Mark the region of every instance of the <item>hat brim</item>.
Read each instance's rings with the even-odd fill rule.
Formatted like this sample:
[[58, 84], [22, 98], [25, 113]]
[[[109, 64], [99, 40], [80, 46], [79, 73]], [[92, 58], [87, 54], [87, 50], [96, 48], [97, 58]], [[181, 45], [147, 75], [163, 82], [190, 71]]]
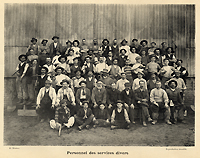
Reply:
[[173, 82], [175, 82], [177, 88], [178, 84], [177, 81], [173, 80], [170, 80], [168, 83], [169, 88], [171, 86], [169, 85]]
[[27, 56], [23, 54], [18, 57], [18, 58], [21, 62], [21, 57], [23, 57], [23, 55], [26, 59], [27, 61]]

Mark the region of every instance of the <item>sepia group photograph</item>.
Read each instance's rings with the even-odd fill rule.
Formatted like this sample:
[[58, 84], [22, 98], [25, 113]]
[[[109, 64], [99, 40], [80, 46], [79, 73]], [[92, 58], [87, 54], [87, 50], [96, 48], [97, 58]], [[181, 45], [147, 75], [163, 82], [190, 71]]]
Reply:
[[196, 44], [196, 4], [182, 3], [178, 4], [144, 4], [94, 3], [89, 3], [4, 3], [4, 88], [3, 123], [3, 147], [53, 147], [57, 146], [64, 147], [87, 147], [158, 147], [191, 148], [195, 147], [195, 81]]

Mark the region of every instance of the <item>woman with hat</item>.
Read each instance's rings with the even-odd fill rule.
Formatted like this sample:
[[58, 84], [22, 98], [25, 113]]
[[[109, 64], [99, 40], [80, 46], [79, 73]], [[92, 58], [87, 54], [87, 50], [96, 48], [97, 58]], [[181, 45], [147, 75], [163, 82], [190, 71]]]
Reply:
[[65, 99], [67, 103], [68, 107], [70, 110], [72, 116], [76, 113], [76, 109], [75, 98], [73, 91], [69, 86], [70, 86], [70, 81], [68, 79], [64, 79], [60, 82], [61, 87], [58, 91], [57, 94], [57, 100], [56, 104], [59, 105], [61, 100]]
[[45, 86], [41, 88], [39, 92], [37, 97], [37, 101], [36, 112], [38, 113], [39, 117], [42, 120], [39, 122], [44, 122], [44, 119], [48, 118], [46, 119], [50, 120], [54, 118], [55, 111], [54, 109], [56, 102], [56, 94], [55, 89], [51, 87], [51, 81], [47, 80], [45, 82]]
[[48, 39], [47, 41], [47, 39], [43, 39], [41, 43], [43, 45], [39, 45], [38, 48], [38, 53], [39, 51], [38, 55], [39, 53], [38, 58], [38, 62], [40, 66], [43, 66], [45, 64], [46, 60], [46, 59], [49, 55], [50, 50], [49, 47], [50, 46], [47, 46]]
[[74, 50], [74, 57], [80, 57], [80, 53], [81, 55], [79, 45], [80, 42], [78, 40], [74, 40], [73, 42], [73, 46], [70, 48]]
[[83, 101], [85, 101], [86, 100], [90, 102], [91, 96], [90, 90], [87, 88], [86, 87], [86, 81], [82, 80], [84, 81], [82, 81], [79, 83], [80, 87], [77, 91], [76, 94], [75, 98], [76, 98], [77, 107], [78, 106], [82, 106]]
[[126, 54], [124, 55], [128, 56], [130, 52], [130, 47], [126, 44], [129, 42], [125, 39], [124, 38], [121, 42], [121, 48], [120, 46], [119, 51], [121, 51], [121, 49], [125, 49], [126, 50]]
[[27, 85], [27, 73], [29, 68], [29, 64], [25, 61], [27, 61], [27, 56], [23, 54], [21, 54], [18, 58], [20, 62], [17, 67], [16, 69], [17, 75], [16, 81], [17, 89], [17, 93], [19, 101], [18, 103], [25, 103], [28, 98], [27, 93], [28, 92]]
[[58, 39], [59, 41], [59, 37], [57, 36], [53, 36], [52, 40], [54, 41], [50, 44], [49, 49], [50, 47], [50, 57], [53, 58], [56, 54], [57, 51], [62, 52], [62, 45], [63, 44], [59, 43]]
[[110, 52], [111, 50], [111, 46], [110, 48], [108, 39], [104, 39], [102, 42], [102, 46], [100, 47], [102, 52], [104, 53], [102, 55], [107, 58], [109, 50]]
[[69, 64], [67, 64], [66, 60], [67, 62], [67, 57], [65, 56], [60, 56], [58, 59], [59, 63], [60, 62], [57, 66], [57, 67], [61, 67], [65, 70], [64, 71], [63, 73], [67, 75], [71, 73], [70, 67]]
[[170, 88], [166, 90], [169, 100], [169, 104], [171, 113], [171, 122], [174, 124], [178, 121], [182, 122], [184, 117], [184, 106], [183, 101], [181, 97], [180, 92], [177, 88], [177, 84], [178, 84], [176, 80], [170, 80], [168, 83], [168, 87]]
[[71, 84], [72, 86], [71, 80], [68, 76], [63, 74], [64, 73], [64, 69], [61, 67], [57, 67], [55, 70], [55, 71], [57, 75], [55, 76], [56, 78], [56, 83], [57, 81], [56, 88], [56, 92], [58, 92], [58, 90], [63, 86], [60, 84], [63, 79], [64, 79], [68, 80]]
[[32, 61], [34, 59], [38, 59], [38, 50], [37, 39], [36, 38], [32, 38], [31, 43], [28, 47], [27, 49], [27, 53], [26, 54], [29, 61]]

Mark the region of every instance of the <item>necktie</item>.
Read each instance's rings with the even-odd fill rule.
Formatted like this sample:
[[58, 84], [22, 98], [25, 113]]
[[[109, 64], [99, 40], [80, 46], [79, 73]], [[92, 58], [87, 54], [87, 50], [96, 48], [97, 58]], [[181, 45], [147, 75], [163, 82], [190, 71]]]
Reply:
[[86, 95], [85, 92], [84, 88], [82, 94], [85, 95]]

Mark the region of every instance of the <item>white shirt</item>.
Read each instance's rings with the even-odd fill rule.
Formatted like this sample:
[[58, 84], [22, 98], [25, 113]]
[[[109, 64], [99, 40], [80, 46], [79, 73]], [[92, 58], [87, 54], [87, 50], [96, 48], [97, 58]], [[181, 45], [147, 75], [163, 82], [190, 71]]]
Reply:
[[57, 46], [57, 43], [54, 43], [54, 48], [58, 47]]

